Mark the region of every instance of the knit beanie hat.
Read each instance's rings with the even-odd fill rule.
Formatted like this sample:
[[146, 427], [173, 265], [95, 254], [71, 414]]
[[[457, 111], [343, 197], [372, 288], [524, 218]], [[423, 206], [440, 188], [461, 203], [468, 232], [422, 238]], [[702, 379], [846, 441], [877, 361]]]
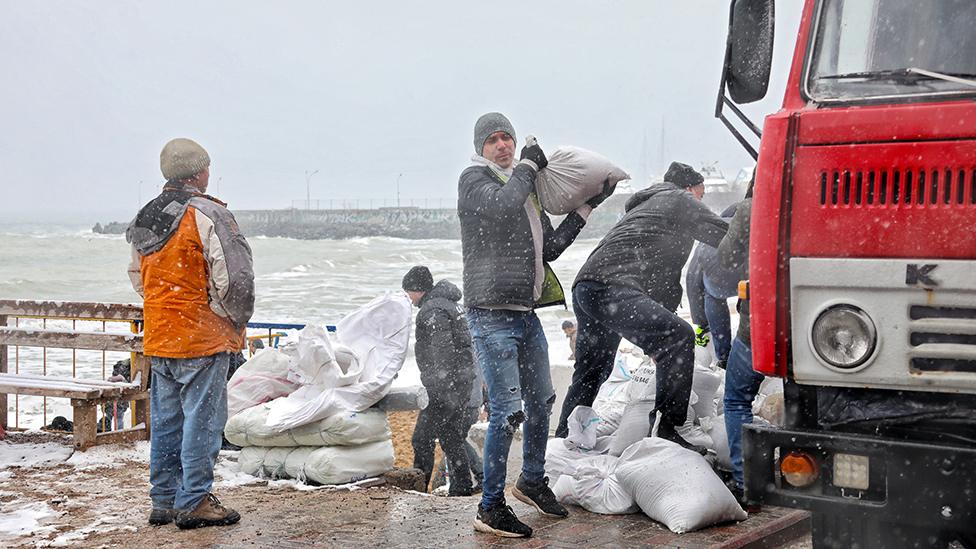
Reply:
[[432, 274], [426, 266], [413, 266], [402, 279], [402, 289], [406, 291], [412, 291], [429, 292], [433, 287], [433, 281]]
[[476, 154], [482, 155], [482, 153], [485, 141], [494, 133], [500, 131], [504, 132], [511, 136], [513, 140], [516, 140], [516, 133], [511, 123], [503, 114], [496, 112], [493, 112], [482, 115], [477, 121], [474, 129], [474, 146]]
[[669, 182], [681, 188], [688, 188], [696, 186], [704, 182], [704, 177], [690, 166], [680, 162], [672, 162], [664, 177], [664, 181]]
[[185, 138], [177, 138], [167, 142], [160, 154], [160, 165], [163, 176], [168, 181], [187, 179], [206, 169], [210, 164], [210, 158], [206, 150], [193, 140]]

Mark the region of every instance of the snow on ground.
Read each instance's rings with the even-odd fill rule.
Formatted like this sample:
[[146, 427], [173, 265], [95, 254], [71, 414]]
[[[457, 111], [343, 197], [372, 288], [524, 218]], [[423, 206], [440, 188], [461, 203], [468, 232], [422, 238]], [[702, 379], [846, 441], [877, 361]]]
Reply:
[[15, 467], [47, 467], [65, 462], [73, 452], [72, 448], [54, 442], [36, 443], [14, 443], [10, 441], [0, 441], [0, 470]]
[[149, 459], [150, 445], [149, 441], [139, 441], [129, 445], [111, 445], [95, 446], [83, 452], [76, 452], [65, 462], [77, 469], [83, 471], [103, 467], [118, 467], [123, 465], [128, 461], [148, 463]]
[[54, 526], [45, 524], [59, 514], [52, 509], [44, 502], [25, 502], [18, 500], [10, 503], [5, 503], [0, 509], [0, 531], [1, 537], [11, 538], [43, 534], [55, 530]]

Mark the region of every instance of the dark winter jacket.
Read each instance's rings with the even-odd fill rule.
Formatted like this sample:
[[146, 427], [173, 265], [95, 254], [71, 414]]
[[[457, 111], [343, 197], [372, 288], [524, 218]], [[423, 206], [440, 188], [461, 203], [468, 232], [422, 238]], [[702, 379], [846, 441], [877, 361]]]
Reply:
[[[704, 286], [704, 277], [708, 277], [711, 285], [717, 286], [721, 293], [728, 297], [736, 295], [739, 281], [747, 278], [747, 273], [743, 268], [727, 269], [719, 262], [717, 249], [704, 243], [699, 243], [694, 249], [687, 270], [685, 279], [686, 291], [693, 323], [700, 326], [707, 326], [704, 310], [705, 291]], [[720, 217], [727, 222], [731, 220], [735, 213], [738, 204], [736, 203], [723, 210]]]
[[542, 252], [546, 277], [542, 297], [537, 303], [533, 298], [535, 283], [535, 251], [531, 228], [524, 204], [534, 188], [536, 172], [526, 165], [517, 165], [509, 181], [504, 184], [488, 166], [472, 166], [463, 171], [459, 181], [458, 214], [460, 219], [462, 244], [464, 303], [469, 307], [515, 306], [529, 308], [566, 303], [562, 289], [552, 270], [545, 264], [554, 260], [572, 243], [584, 225], [586, 221], [575, 212], [569, 214], [555, 230], [545, 212], [539, 211], [543, 235]]
[[420, 300], [416, 323], [415, 354], [422, 381], [432, 403], [442, 404], [458, 408], [466, 407], [470, 396], [472, 384], [475, 377], [471, 341], [463, 309], [458, 303], [462, 295], [460, 290], [448, 280], [441, 280]]
[[[718, 257], [723, 266], [732, 269], [739, 269], [746, 273], [746, 279], [748, 275], [748, 262], [752, 198], [748, 198], [740, 202], [727, 234], [722, 240], [718, 248]], [[737, 337], [747, 344], [751, 344], [751, 338], [748, 300], [740, 300], [738, 304], [739, 316], [739, 327], [737, 333]]]
[[671, 311], [675, 311], [680, 303], [682, 291], [680, 280], [681, 271], [696, 239], [717, 247], [729, 225], [687, 191], [665, 182], [640, 191], [630, 198], [625, 205], [625, 215], [600, 242], [582, 267], [574, 283], [591, 281], [613, 286], [624, 286], [640, 290]]

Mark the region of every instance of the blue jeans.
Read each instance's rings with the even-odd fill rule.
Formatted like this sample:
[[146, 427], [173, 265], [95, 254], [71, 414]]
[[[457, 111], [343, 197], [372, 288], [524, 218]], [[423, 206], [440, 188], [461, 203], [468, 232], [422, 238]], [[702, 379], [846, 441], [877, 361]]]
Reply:
[[716, 360], [727, 362], [732, 344], [730, 315], [728, 305], [728, 298], [737, 295], [737, 291], [730, 294], [728, 288], [723, 288], [716, 284], [707, 275], [703, 278], [704, 288], [704, 303], [705, 313], [714, 345]]
[[677, 427], [685, 423], [692, 385], [695, 337], [692, 327], [676, 315], [641, 291], [623, 286], [612, 286], [596, 282], [584, 281], [576, 284], [573, 290], [573, 304], [578, 323], [576, 361], [571, 385], [564, 400], [556, 437], [566, 437], [568, 417], [578, 405], [591, 406], [600, 387], [612, 371], [615, 355], [622, 336], [639, 347], [656, 362], [656, 411], [661, 411], [664, 419]]
[[152, 377], [150, 392], [151, 418], [150, 495], [154, 508], [192, 511], [211, 490], [214, 476], [213, 469], [221, 446], [223, 429], [227, 420], [227, 392], [226, 387], [230, 353], [221, 353], [212, 356], [186, 359], [151, 357]]
[[519, 426], [523, 426], [523, 456], [522, 477], [531, 484], [544, 479], [545, 452], [549, 431], [549, 418], [555, 397], [551, 379], [547, 342], [541, 323], [533, 311], [526, 312], [469, 308], [467, 314], [475, 356], [483, 373], [489, 396], [489, 426], [486, 436], [483, 461], [484, 475], [482, 506], [487, 507], [503, 502], [509, 451], [514, 434]]
[[765, 376], [754, 371], [752, 367], [751, 346], [745, 343], [738, 337], [733, 342], [726, 370], [724, 400], [724, 415], [729, 445], [733, 476], [738, 487], [743, 488], [744, 482], [742, 449], [741, 451], [742, 425], [753, 422], [752, 403]]

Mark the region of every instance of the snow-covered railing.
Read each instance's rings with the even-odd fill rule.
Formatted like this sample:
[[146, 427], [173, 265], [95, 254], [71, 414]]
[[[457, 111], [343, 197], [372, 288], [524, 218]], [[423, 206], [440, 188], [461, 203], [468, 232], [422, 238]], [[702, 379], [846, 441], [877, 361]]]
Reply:
[[[43, 421], [47, 424], [47, 397], [71, 399], [74, 421], [75, 445], [80, 448], [102, 443], [148, 438], [149, 411], [148, 394], [145, 389], [149, 374], [149, 362], [142, 354], [142, 336], [137, 331], [142, 319], [142, 306], [137, 304], [16, 300], [0, 300], [0, 427], [8, 427], [7, 393], [16, 395], [14, 428], [19, 426], [19, 395], [43, 396]], [[132, 428], [96, 434], [97, 408], [100, 404], [113, 402], [120, 399], [134, 401]], [[105, 382], [105, 352], [131, 352], [130, 383]], [[102, 380], [76, 378], [77, 350], [102, 351]], [[48, 348], [71, 349], [71, 377], [48, 375]], [[22, 374], [20, 370], [20, 347], [41, 347], [41, 374]], [[106, 322], [125, 322], [132, 333], [106, 332]], [[101, 323], [102, 331], [76, 330], [78, 321]], [[72, 329], [48, 328], [48, 319], [65, 325], [69, 320]], [[21, 319], [40, 319], [42, 326], [20, 326]], [[14, 351], [14, 372], [10, 371], [11, 347]]]

